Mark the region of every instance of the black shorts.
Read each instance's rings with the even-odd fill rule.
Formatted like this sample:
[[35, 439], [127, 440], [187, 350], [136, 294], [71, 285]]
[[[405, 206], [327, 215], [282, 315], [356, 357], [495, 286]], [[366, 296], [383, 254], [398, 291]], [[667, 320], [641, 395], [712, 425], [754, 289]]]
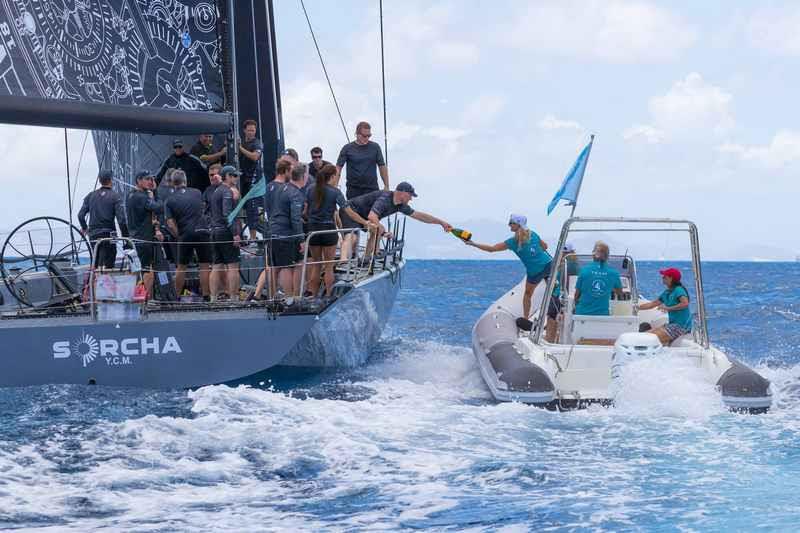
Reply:
[[350, 199], [370, 193], [379, 190], [378, 184], [376, 179], [375, 185], [371, 187], [352, 186], [348, 184], [346, 187], [346, 199], [350, 200]]
[[194, 231], [181, 236], [177, 246], [177, 265], [186, 266], [192, 261], [194, 254], [196, 254], [198, 263], [202, 264], [211, 262], [212, 256], [209, 233]]
[[111, 234], [110, 232], [98, 232], [90, 237], [90, 245], [94, 255], [95, 246], [97, 243], [97, 252], [94, 261], [95, 266], [111, 269], [115, 267], [117, 249], [115, 241], [105, 241], [98, 243], [96, 242], [101, 239], [109, 238]]
[[155, 266], [156, 253], [155, 252], [155, 244], [151, 243], [136, 243], [136, 250], [141, 266], [142, 270], [153, 270]]
[[547, 315], [551, 320], [556, 320], [558, 315], [561, 311], [561, 301], [559, 297], [553, 296], [551, 294], [550, 300], [548, 306]]
[[212, 235], [213, 245], [213, 264], [232, 264], [240, 262], [240, 251], [238, 247], [234, 246], [233, 241], [233, 235], [229, 229], [215, 229]]
[[[312, 235], [309, 242], [309, 246], [319, 246], [328, 247], [337, 245], [338, 241], [338, 233], [334, 232], [316, 235]], [[335, 230], [336, 228], [335, 224], [331, 223], [323, 224], [313, 223], [309, 225], [309, 232], [320, 231]]]
[[268, 257], [270, 266], [279, 268], [292, 266], [301, 261], [302, 257], [299, 250], [299, 241], [295, 238], [280, 238], [274, 237], [270, 242]]

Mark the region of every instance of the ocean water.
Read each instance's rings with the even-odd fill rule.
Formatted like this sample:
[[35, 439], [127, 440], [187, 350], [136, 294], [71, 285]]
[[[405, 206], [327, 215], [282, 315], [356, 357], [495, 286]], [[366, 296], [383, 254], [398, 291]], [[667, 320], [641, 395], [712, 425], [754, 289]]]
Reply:
[[[617, 407], [558, 414], [519, 404], [493, 404], [469, 350], [470, 328], [482, 311], [522, 275], [515, 262], [411, 261], [390, 323], [368, 364], [360, 369], [321, 373], [274, 372], [264, 388], [212, 386], [193, 391], [160, 392], [77, 386], [57, 386], [0, 390], [0, 528], [52, 531], [122, 530], [127, 531], [415, 530], [525, 531], [534, 530], [797, 531], [800, 514], [800, 264], [706, 263], [704, 269], [712, 340], [772, 379], [777, 405], [762, 417], [725, 412], [715, 391], [691, 367], [641, 359], [626, 367]], [[659, 289], [656, 262], [639, 264], [642, 290], [651, 295]]]

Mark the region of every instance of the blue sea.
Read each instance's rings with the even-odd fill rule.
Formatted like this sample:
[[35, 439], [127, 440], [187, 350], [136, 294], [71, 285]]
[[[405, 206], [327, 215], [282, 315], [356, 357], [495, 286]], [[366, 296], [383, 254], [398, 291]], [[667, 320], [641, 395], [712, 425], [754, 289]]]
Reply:
[[[712, 387], [691, 367], [650, 360], [633, 363], [617, 406], [558, 414], [519, 404], [494, 404], [482, 380], [469, 347], [471, 326], [488, 305], [522, 277], [521, 267], [515, 262], [465, 261], [410, 261], [390, 324], [366, 367], [323, 373], [274, 372], [261, 388], [214, 386], [192, 391], [163, 392], [79, 386], [56, 386], [0, 390], [0, 528], [46, 531], [277, 531], [469, 530], [474, 531], [644, 530], [651, 531], [798, 531], [800, 515], [800, 263], [704, 263], [711, 340], [773, 381], [777, 405], [766, 415], [757, 416], [726, 413]], [[648, 295], [659, 291], [658, 263], [639, 263], [640, 288]]]

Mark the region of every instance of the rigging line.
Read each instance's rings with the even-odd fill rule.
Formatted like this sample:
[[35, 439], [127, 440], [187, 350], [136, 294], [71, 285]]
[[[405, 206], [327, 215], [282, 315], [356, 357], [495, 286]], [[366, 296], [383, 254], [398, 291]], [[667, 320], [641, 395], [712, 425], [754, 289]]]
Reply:
[[382, 90], [382, 94], [384, 138], [384, 158], [387, 165], [389, 160], [388, 147], [387, 111], [386, 102], [386, 91], [385, 70], [384, 47], [383, 14], [383, 0], [379, 0], [380, 26], [380, 38], [381, 60]]
[[[66, 175], [67, 181], [67, 195], [69, 214], [68, 220], [72, 223], [73, 219], [73, 205], [71, 179], [70, 173], [69, 156], [68, 133], [67, 128], [64, 128], [65, 154]], [[73, 234], [71, 237], [72, 254], [76, 261], [77, 257], [76, 247]], [[51, 230], [51, 243], [52, 241], [52, 227]]]
[[350, 140], [342, 113], [329, 76], [319, 47], [303, 0], [299, 0], [306, 19], [311, 36], [318, 54], [319, 59], [331, 93], [345, 136], [348, 142], [350, 142]]
[[84, 137], [75, 176], [75, 182], [73, 186], [72, 195], [72, 201], [74, 205], [78, 184], [80, 172], [86, 144], [90, 132], [91, 131], [87, 130]]

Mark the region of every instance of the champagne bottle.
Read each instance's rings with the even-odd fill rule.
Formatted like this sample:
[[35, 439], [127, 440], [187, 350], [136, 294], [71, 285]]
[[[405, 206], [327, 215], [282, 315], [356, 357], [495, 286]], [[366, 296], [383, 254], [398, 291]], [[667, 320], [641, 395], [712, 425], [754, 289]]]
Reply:
[[454, 236], [464, 241], [470, 241], [472, 236], [471, 232], [463, 229], [458, 228], [454, 228], [450, 231]]

